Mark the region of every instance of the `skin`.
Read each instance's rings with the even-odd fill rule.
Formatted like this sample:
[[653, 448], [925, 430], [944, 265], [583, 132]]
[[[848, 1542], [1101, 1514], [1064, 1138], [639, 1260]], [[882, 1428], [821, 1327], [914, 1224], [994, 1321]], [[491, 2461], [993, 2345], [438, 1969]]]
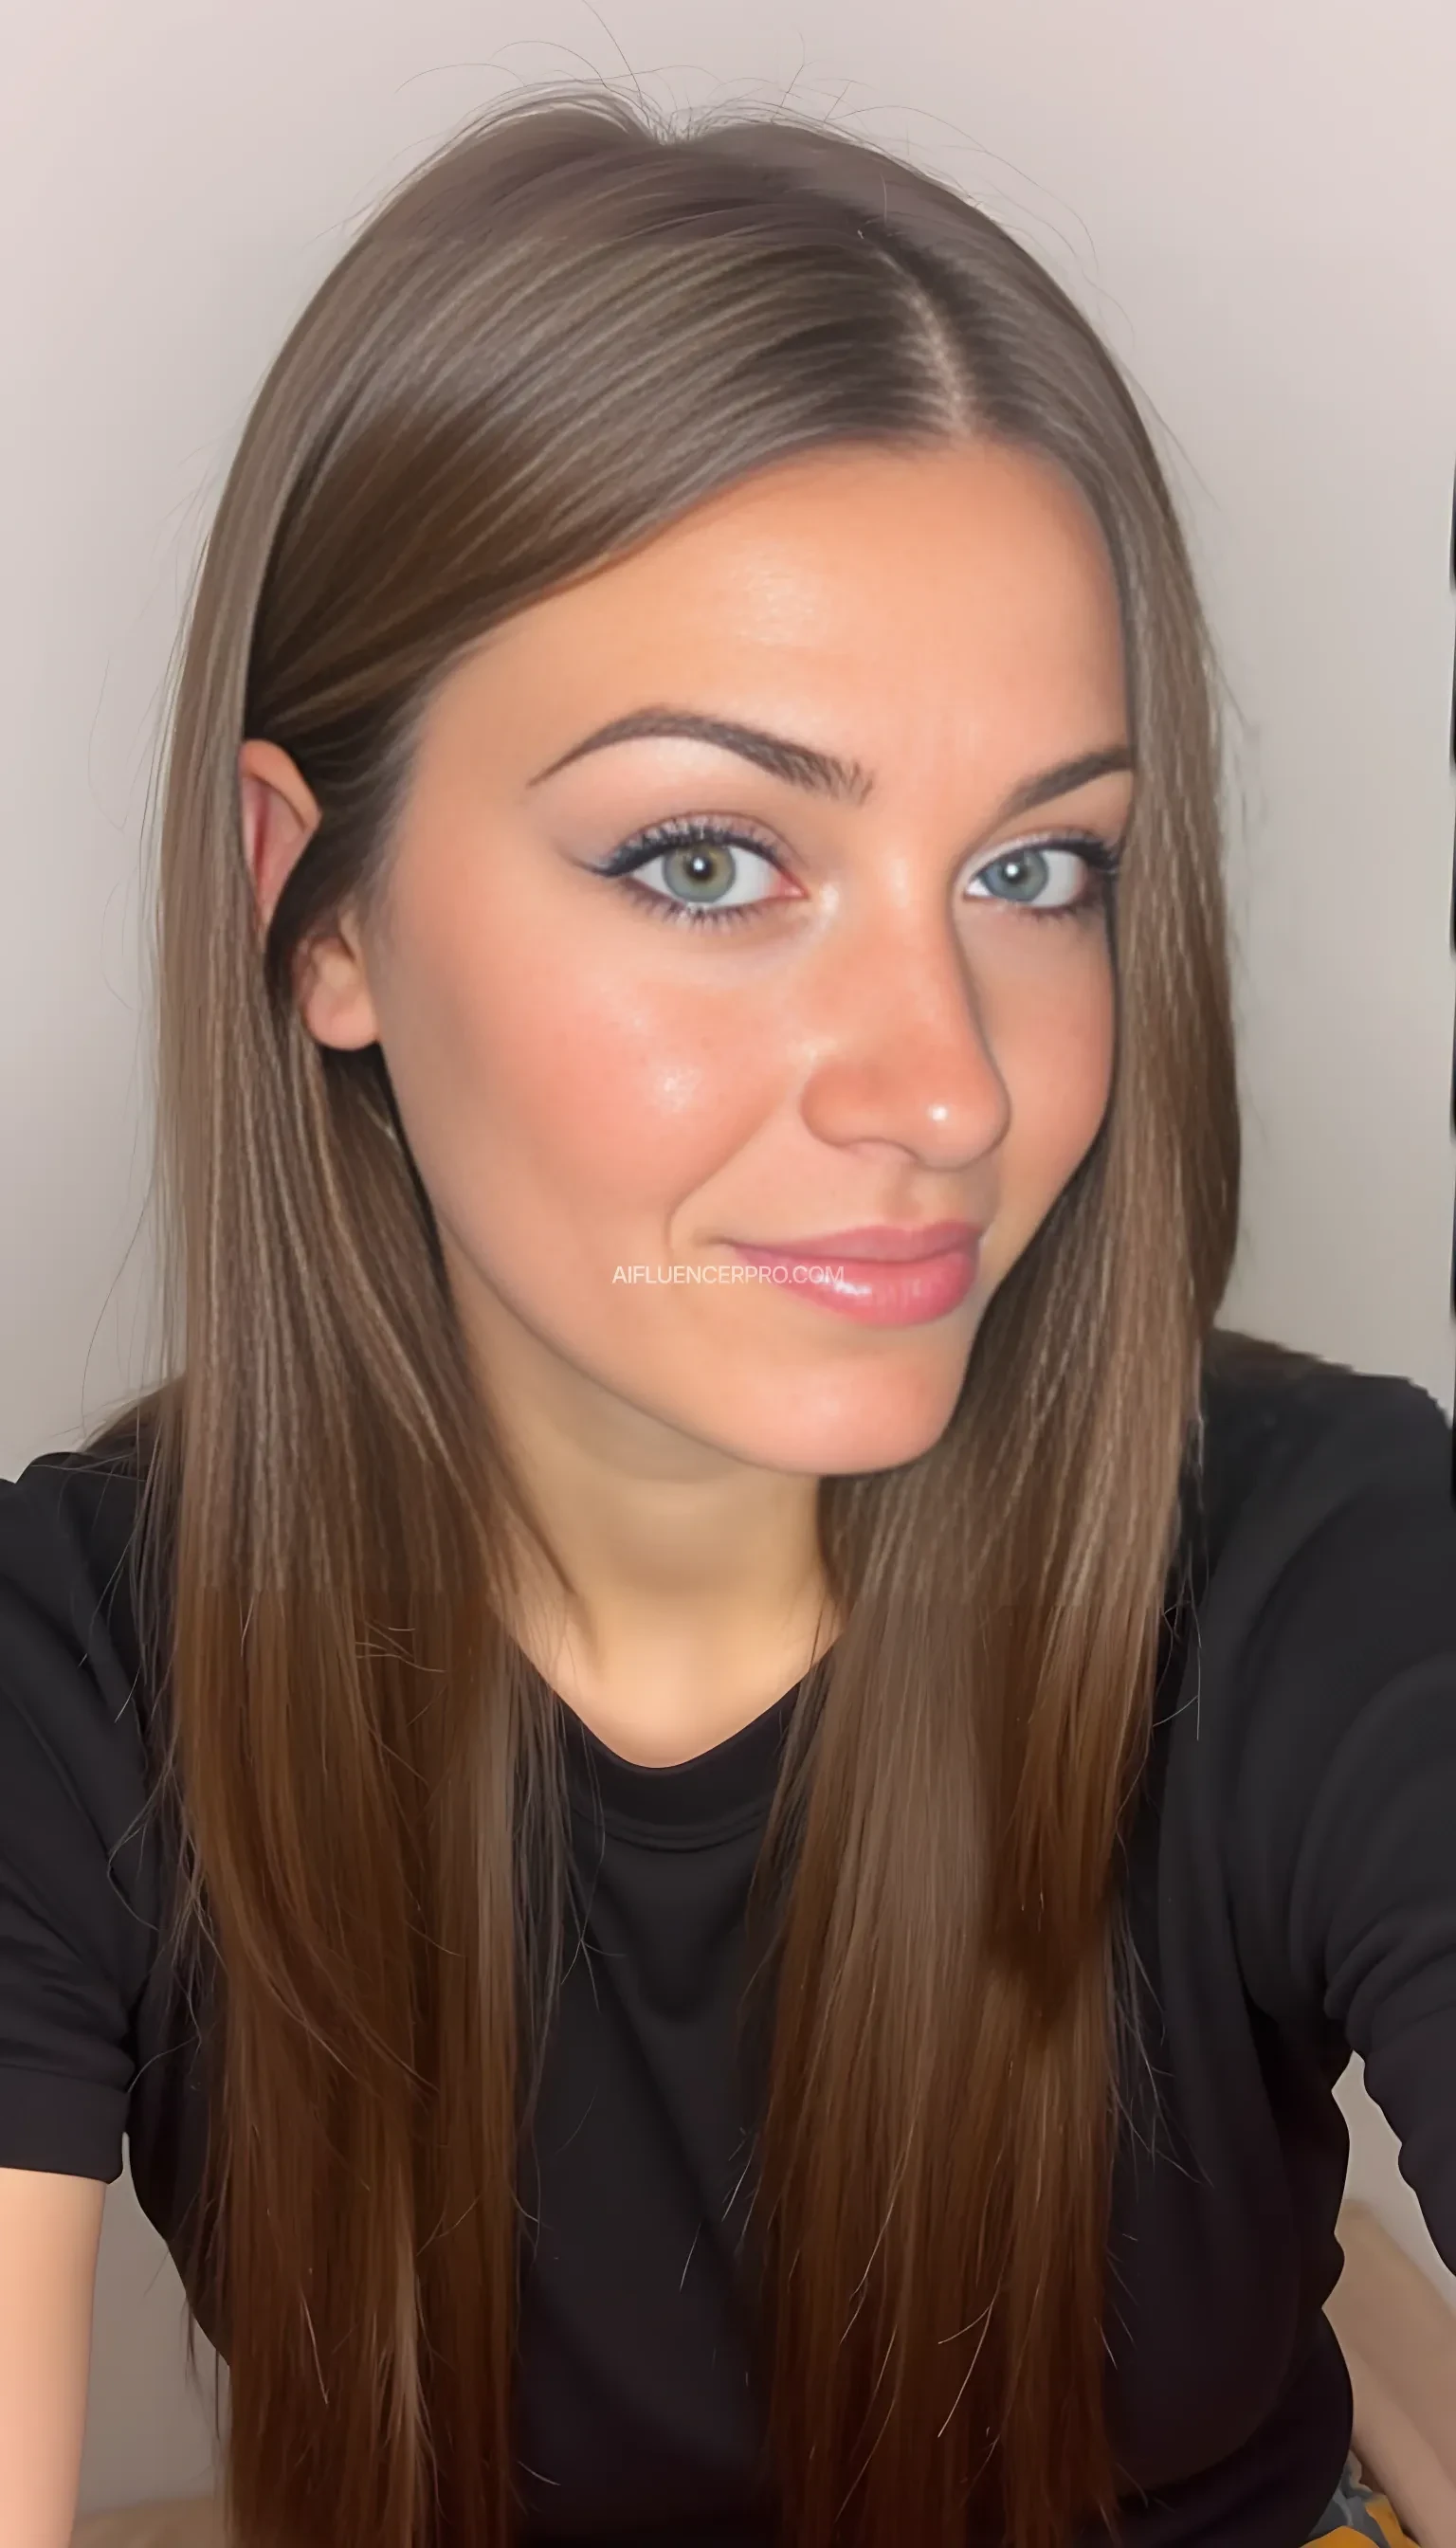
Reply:
[[[832, 1631], [814, 1534], [816, 1481], [913, 1461], [949, 1422], [981, 1316], [1095, 1138], [1110, 1093], [1115, 1025], [1113, 961], [1103, 913], [1042, 918], [1034, 906], [1079, 901], [1096, 879], [1073, 853], [1055, 852], [1041, 879], [996, 863], [1069, 827], [1118, 843], [1132, 807], [1133, 776], [1107, 773], [1008, 821], [1009, 791], [1051, 766], [1129, 741], [1120, 621], [1110, 559], [1084, 499], [1049, 463], [985, 444], [906, 454], [849, 448], [793, 458], [717, 497], [612, 565], [512, 618], [454, 673], [432, 706], [385, 902], [367, 928], [349, 911], [302, 952], [296, 991], [309, 1030], [326, 1046], [382, 1045], [481, 1386], [579, 1588], [573, 1603], [534, 1581], [515, 1632], [553, 1685], [623, 1758], [665, 1766], [719, 1744], [788, 1688]], [[920, 1325], [861, 1327], [781, 1284], [612, 1282], [615, 1267], [730, 1264], [730, 1239], [769, 1244], [856, 1225], [965, 1218], [984, 1227], [977, 1283], [958, 1308]], [[841, 801], [697, 740], [636, 738], [537, 775], [609, 718], [664, 702], [761, 726], [860, 765], [871, 787]], [[319, 813], [295, 764], [273, 744], [250, 738], [238, 753], [243, 837], [264, 921]], [[683, 815], [746, 820], [749, 844], [708, 853], [707, 885], [752, 908], [739, 922], [673, 925], [664, 912], [705, 895], [680, 852], [613, 882], [591, 871], [641, 826]]]

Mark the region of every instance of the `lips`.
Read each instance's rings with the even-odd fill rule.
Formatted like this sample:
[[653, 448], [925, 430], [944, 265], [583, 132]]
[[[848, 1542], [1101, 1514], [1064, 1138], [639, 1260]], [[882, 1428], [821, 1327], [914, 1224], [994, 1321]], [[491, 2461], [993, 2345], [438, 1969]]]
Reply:
[[927, 1325], [957, 1311], [976, 1287], [980, 1269], [979, 1236], [972, 1224], [940, 1223], [898, 1228], [888, 1224], [814, 1236], [768, 1249], [732, 1242], [733, 1256], [769, 1282], [777, 1297], [871, 1327], [894, 1328]]
[[776, 1256], [788, 1261], [809, 1262], [908, 1263], [974, 1246], [981, 1233], [978, 1226], [965, 1222], [943, 1221], [914, 1227], [875, 1225], [783, 1241], [750, 1242], [755, 1256]]

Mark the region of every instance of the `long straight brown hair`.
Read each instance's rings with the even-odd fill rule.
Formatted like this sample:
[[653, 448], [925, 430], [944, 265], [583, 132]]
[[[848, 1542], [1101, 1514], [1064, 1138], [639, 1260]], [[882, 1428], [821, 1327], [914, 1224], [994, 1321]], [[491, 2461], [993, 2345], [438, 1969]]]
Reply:
[[[175, 1812], [178, 1969], [213, 1974], [211, 2137], [189, 2285], [230, 2365], [226, 2507], [242, 2548], [504, 2548], [521, 2522], [512, 2452], [514, 2327], [523, 2239], [516, 2176], [561, 1968], [566, 1871], [558, 1710], [512, 1638], [507, 1513], [531, 1524], [472, 1383], [430, 1216], [378, 1052], [319, 1048], [291, 997], [293, 956], [341, 900], [381, 890], [419, 725], [438, 684], [494, 626], [751, 472], [811, 449], [993, 436], [1059, 465], [1090, 502], [1117, 572], [1138, 789], [1111, 925], [1119, 1008], [1113, 1094], [1094, 1146], [985, 1312], [952, 1422], [919, 1460], [820, 1486], [823, 1556], [844, 1627], [803, 1684], [751, 1902], [766, 2024], [749, 2284], [770, 2471], [788, 2548], [958, 2548], [973, 2514], [1016, 2548], [1052, 2548], [1116, 2502], [1104, 2305], [1112, 2154], [1138, 2041], [1119, 1866], [1149, 1732], [1155, 1662], [1208, 1339], [1235, 1244], [1238, 1125], [1220, 841], [1217, 673], [1174, 507], [1133, 394], [1073, 302], [992, 219], [897, 157], [797, 117], [715, 116], [676, 129], [602, 91], [570, 88], [492, 107], [390, 196], [305, 309], [256, 398], [204, 549], [172, 705], [160, 840], [158, 1106], [167, 1377], [100, 1438], [145, 1448], [136, 1570], [164, 1728], [155, 1792]], [[235, 755], [245, 735], [290, 752], [323, 811], [260, 946], [241, 842]]]

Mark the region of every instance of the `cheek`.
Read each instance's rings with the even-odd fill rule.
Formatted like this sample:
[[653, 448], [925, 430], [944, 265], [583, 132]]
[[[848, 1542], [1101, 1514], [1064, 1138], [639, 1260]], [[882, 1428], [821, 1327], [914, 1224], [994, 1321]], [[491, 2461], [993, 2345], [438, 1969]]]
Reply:
[[742, 1004], [706, 1004], [679, 982], [652, 981], [649, 968], [611, 967], [562, 937], [542, 945], [520, 924], [493, 915], [490, 929], [438, 931], [395, 965], [380, 1026], [401, 1112], [423, 1181], [437, 1210], [480, 1254], [487, 1236], [518, 1231], [526, 1243], [570, 1229], [574, 1241], [617, 1258], [625, 1220], [659, 1240], [673, 1207], [741, 1146], [766, 1104], [767, 1041], [747, 1031]]
[[1020, 1186], [1015, 1200], [1040, 1219], [1089, 1150], [1103, 1122], [1111, 1090], [1116, 1037], [1116, 997], [1111, 956], [1105, 944], [1088, 949], [1085, 960], [1048, 975], [1039, 997], [1021, 1000], [1008, 1010], [1004, 1035], [997, 1040], [997, 1056], [1012, 1102], [1008, 1142], [1008, 1185]]

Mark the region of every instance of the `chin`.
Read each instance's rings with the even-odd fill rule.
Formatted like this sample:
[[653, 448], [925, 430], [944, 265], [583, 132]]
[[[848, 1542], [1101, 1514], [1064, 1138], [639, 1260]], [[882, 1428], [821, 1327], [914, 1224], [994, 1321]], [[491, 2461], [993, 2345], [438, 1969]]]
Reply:
[[933, 1448], [951, 1420], [958, 1394], [958, 1385], [928, 1403], [925, 1392], [910, 1393], [903, 1405], [848, 1405], [840, 1410], [766, 1410], [761, 1424], [746, 1421], [742, 1403], [735, 1409], [733, 1422], [722, 1430], [703, 1423], [685, 1428], [702, 1431], [748, 1465], [804, 1476], [861, 1475], [907, 1465]]

